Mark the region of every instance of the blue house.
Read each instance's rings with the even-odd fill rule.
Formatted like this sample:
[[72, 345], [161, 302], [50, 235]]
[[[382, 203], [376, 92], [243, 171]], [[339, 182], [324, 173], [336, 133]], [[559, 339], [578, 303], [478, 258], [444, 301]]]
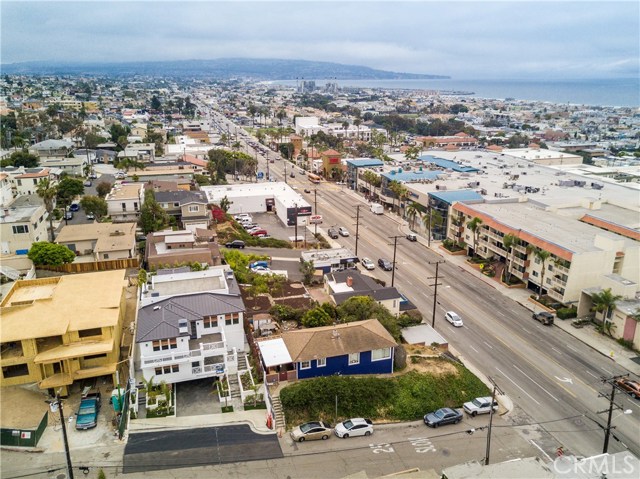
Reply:
[[277, 377], [279, 381], [311, 378], [338, 374], [343, 375], [382, 374], [393, 372], [394, 349], [397, 343], [376, 318], [344, 324], [284, 332], [280, 338], [258, 342], [269, 383]]

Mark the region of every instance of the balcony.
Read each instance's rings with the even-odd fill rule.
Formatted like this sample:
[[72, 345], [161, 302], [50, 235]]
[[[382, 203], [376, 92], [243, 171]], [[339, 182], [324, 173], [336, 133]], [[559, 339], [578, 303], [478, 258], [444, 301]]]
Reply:
[[203, 375], [208, 376], [213, 375], [211, 374], [221, 375], [225, 374], [226, 369], [225, 368], [225, 363], [218, 363], [214, 364], [196, 367], [192, 367], [192, 375], [197, 376]]
[[553, 289], [549, 289], [547, 292], [547, 295], [553, 299], [554, 299], [560, 302], [563, 302], [563, 298], [564, 298], [563, 294], [562, 294], [557, 291]]

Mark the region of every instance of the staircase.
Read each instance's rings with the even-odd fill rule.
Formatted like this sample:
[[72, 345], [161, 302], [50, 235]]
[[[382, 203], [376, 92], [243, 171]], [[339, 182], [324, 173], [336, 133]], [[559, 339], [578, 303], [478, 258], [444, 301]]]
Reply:
[[230, 395], [232, 399], [240, 399], [241, 397], [239, 384], [237, 375], [233, 373], [233, 375], [228, 376], [229, 390], [230, 388]]
[[275, 429], [281, 429], [279, 428], [285, 429], [285, 421], [281, 403], [278, 395], [277, 396], [272, 397], [272, 405], [274, 412], [275, 416], [274, 421], [275, 419]]
[[19, 271], [13, 268], [6, 266], [2, 265], [1, 267], [0, 265], [0, 273], [7, 277], [8, 278], [15, 281], [15, 280], [20, 279], [21, 275]]
[[249, 367], [246, 354], [244, 353], [239, 353], [238, 356], [238, 372], [240, 372], [245, 371], [249, 369]]

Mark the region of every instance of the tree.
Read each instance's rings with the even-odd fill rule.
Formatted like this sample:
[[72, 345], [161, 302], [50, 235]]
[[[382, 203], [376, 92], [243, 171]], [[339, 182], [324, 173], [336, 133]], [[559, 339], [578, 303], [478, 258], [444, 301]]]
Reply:
[[93, 214], [98, 221], [103, 217], [107, 215], [108, 209], [108, 205], [105, 199], [101, 197], [92, 195], [88, 195], [81, 198], [80, 204], [83, 210], [88, 214]]
[[512, 234], [506, 234], [503, 238], [503, 243], [504, 247], [507, 251], [507, 261], [505, 273], [505, 279], [507, 284], [509, 284], [511, 279], [511, 273], [513, 258], [515, 253], [514, 248], [520, 244], [520, 239], [516, 236]]
[[156, 111], [160, 111], [162, 106], [161, 102], [157, 96], [155, 95], [153, 95], [151, 99], [151, 109]]
[[405, 151], [405, 159], [408, 161], [416, 161], [422, 149], [418, 146], [409, 146]]
[[75, 254], [70, 249], [65, 246], [47, 242], [34, 242], [28, 252], [28, 257], [32, 260], [35, 265], [43, 265], [58, 266], [73, 262], [75, 258]]
[[11, 154], [8, 160], [9, 160], [10, 165], [17, 167], [33, 168], [38, 166], [39, 162], [38, 157], [34, 155], [29, 153], [25, 150], [17, 151]]
[[415, 219], [422, 216], [422, 212], [418, 203], [412, 201], [406, 208], [405, 213], [410, 223], [410, 227], [413, 231], [415, 224]]
[[51, 243], [54, 239], [53, 216], [52, 214], [54, 209], [56, 196], [57, 196], [57, 190], [56, 186], [52, 184], [49, 178], [44, 178], [38, 183], [36, 192], [40, 198], [42, 198], [48, 215]]
[[122, 137], [126, 138], [130, 132], [129, 126], [124, 126], [120, 124], [115, 123], [111, 125], [109, 132], [111, 136], [111, 141], [118, 144], [119, 139]]
[[534, 247], [533, 250], [535, 257], [540, 261], [542, 265], [541, 270], [541, 275], [540, 286], [538, 292], [537, 299], [540, 299], [544, 285], [544, 279], [546, 271], [546, 262], [552, 254], [547, 251], [540, 248]]
[[82, 180], [68, 177], [64, 177], [59, 183], [57, 187], [57, 200], [65, 207], [71, 203], [75, 197], [84, 194], [84, 185]]
[[141, 209], [139, 224], [145, 235], [151, 232], [158, 231], [168, 225], [168, 215], [156, 201], [153, 190], [150, 189], [145, 191], [145, 199]]
[[233, 203], [233, 202], [229, 200], [227, 196], [226, 195], [220, 200], [220, 204], [219, 205], [222, 210], [226, 213], [227, 213], [230, 207]]
[[479, 238], [480, 231], [483, 220], [478, 217], [474, 217], [467, 223], [467, 227], [473, 232], [474, 248], [473, 257], [477, 257], [477, 245]]
[[[591, 297], [593, 304], [593, 309], [597, 312], [602, 313], [603, 322], [606, 324], [611, 322], [610, 318], [612, 313], [616, 306], [617, 302], [624, 298], [620, 295], [614, 295], [610, 287], [598, 293], [593, 293]], [[611, 328], [607, 328], [606, 330], [611, 336]]]
[[96, 191], [98, 195], [99, 196], [104, 198], [111, 191], [112, 185], [110, 182], [106, 181], [102, 181], [98, 183], [96, 187]]
[[333, 321], [329, 315], [325, 310], [320, 307], [317, 307], [307, 311], [302, 317], [301, 322], [302, 325], [308, 328], [318, 327], [331, 325]]
[[429, 207], [427, 211], [422, 218], [422, 221], [428, 233], [428, 246], [430, 246], [431, 239], [433, 235], [432, 233], [434, 226], [440, 226], [444, 223], [444, 219], [440, 213], [436, 210], [430, 207]]
[[400, 203], [404, 197], [408, 194], [407, 188], [401, 183], [397, 181], [393, 180], [388, 185], [388, 189], [392, 192], [394, 196], [393, 201], [393, 206], [395, 210], [395, 200], [398, 199], [398, 210], [400, 207]]
[[312, 282], [315, 272], [315, 268], [312, 261], [301, 261], [300, 266], [300, 270], [303, 275], [303, 282], [308, 285]]

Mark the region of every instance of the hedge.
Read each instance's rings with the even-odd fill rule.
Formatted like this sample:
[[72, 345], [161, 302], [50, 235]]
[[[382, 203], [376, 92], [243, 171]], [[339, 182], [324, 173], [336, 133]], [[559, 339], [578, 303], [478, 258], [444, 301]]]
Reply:
[[556, 311], [556, 314], [559, 319], [567, 319], [576, 318], [577, 316], [577, 308], [574, 306], [567, 308], [561, 308]]

